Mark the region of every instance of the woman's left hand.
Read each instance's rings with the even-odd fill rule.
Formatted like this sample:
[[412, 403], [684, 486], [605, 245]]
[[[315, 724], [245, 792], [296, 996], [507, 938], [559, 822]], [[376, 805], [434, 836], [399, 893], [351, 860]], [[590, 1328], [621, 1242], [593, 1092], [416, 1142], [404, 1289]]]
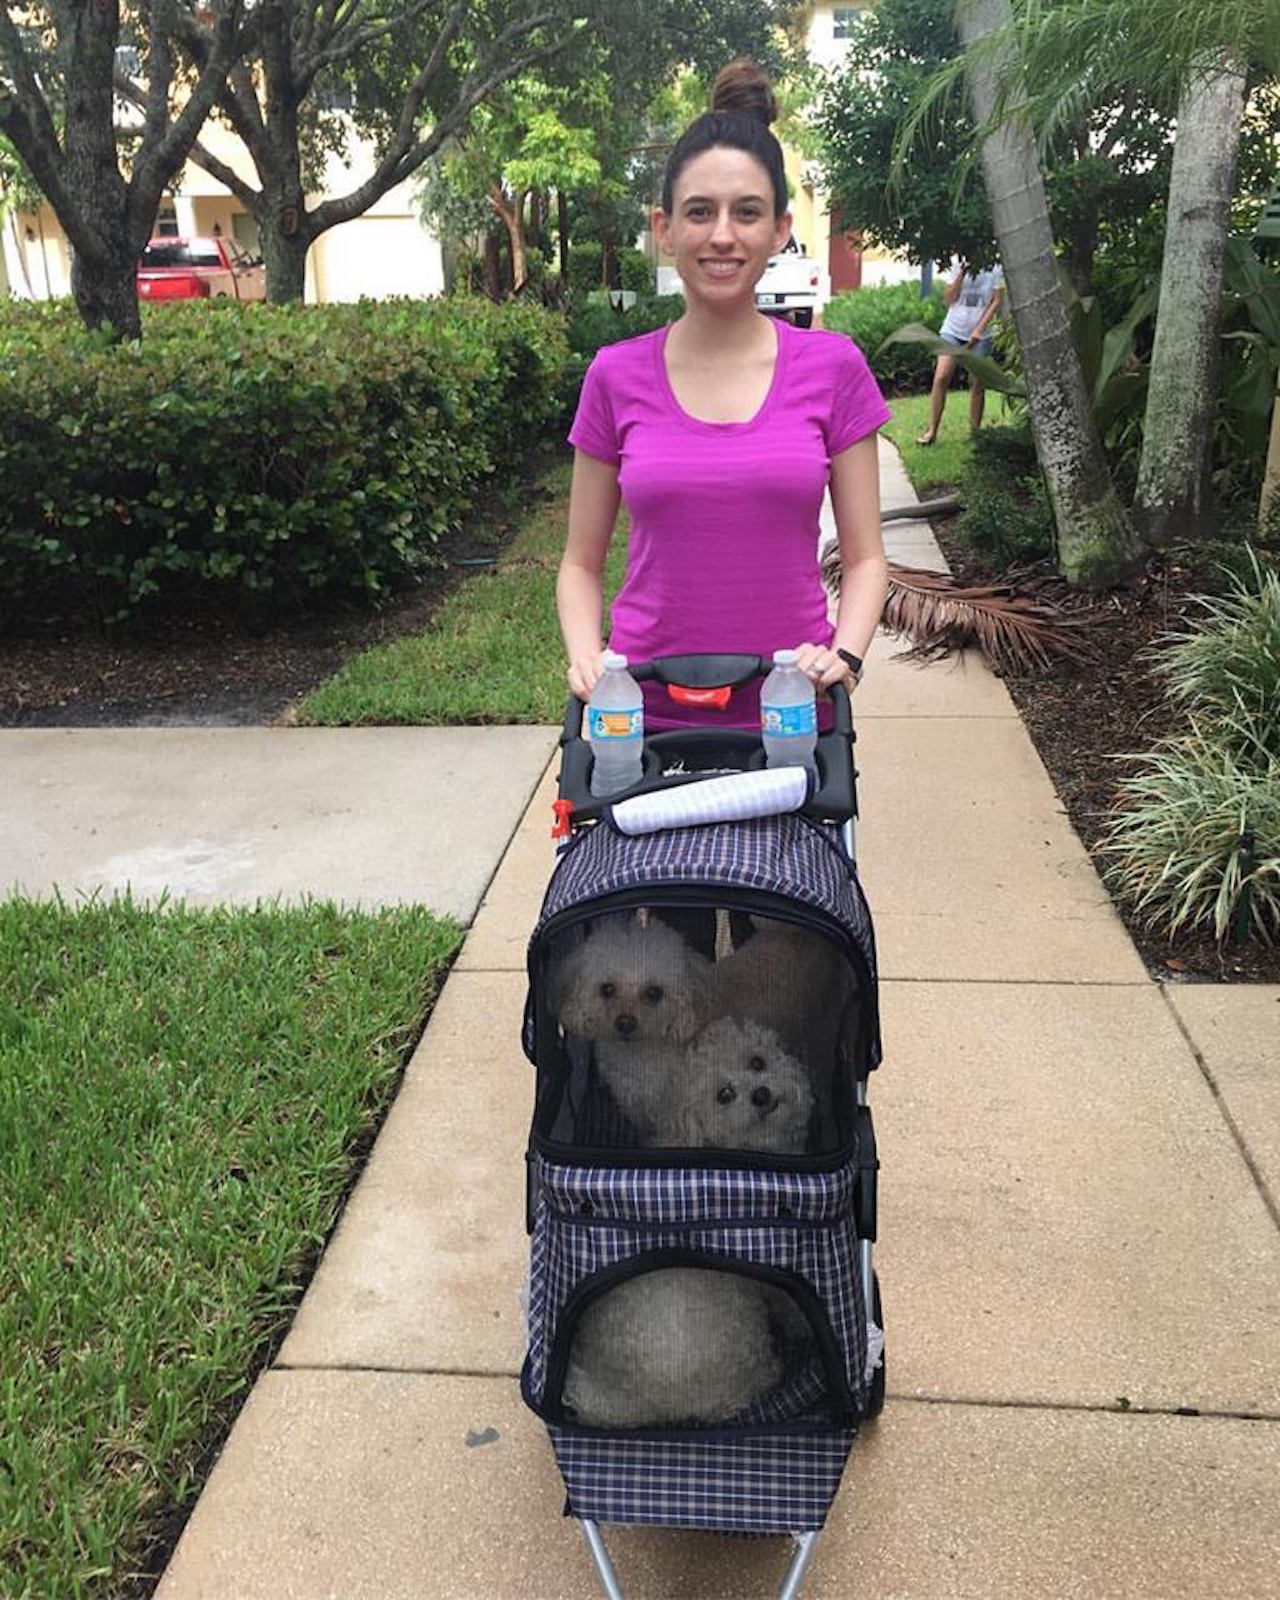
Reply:
[[852, 671], [840, 657], [833, 646], [816, 645], [806, 642], [796, 647], [796, 664], [811, 680], [817, 689], [824, 690], [843, 680], [846, 688], [851, 694], [855, 686]]

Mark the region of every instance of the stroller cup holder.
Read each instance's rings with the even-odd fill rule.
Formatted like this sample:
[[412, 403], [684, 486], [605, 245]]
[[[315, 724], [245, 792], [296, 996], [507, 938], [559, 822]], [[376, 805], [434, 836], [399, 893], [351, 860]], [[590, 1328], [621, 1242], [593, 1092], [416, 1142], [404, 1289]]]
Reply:
[[[571, 804], [574, 824], [596, 821], [614, 801], [680, 786], [727, 772], [760, 770], [766, 766], [762, 737], [754, 731], [711, 726], [667, 730], [645, 735], [642, 781], [606, 798], [592, 795], [590, 785], [594, 756], [582, 730], [584, 704], [576, 695], [568, 696], [561, 737], [560, 799]], [[817, 776], [799, 813], [814, 820], [842, 824], [857, 817], [856, 772], [853, 757], [854, 731], [849, 693], [841, 682], [827, 691], [833, 713], [831, 729], [819, 735], [815, 752]], [[661, 658], [629, 667], [635, 680], [694, 690], [736, 689], [768, 675], [774, 663], [755, 654], [703, 654]]]

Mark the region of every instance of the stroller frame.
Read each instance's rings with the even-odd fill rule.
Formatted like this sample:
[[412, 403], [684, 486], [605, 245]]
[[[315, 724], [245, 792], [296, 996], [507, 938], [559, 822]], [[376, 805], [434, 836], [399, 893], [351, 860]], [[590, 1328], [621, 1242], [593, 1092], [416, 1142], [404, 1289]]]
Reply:
[[[834, 735], [824, 736], [826, 781], [810, 799], [805, 812], [839, 824], [840, 839], [851, 867], [856, 868], [856, 772], [852, 760], [853, 731], [849, 697], [841, 684], [832, 693], [836, 713]], [[592, 757], [581, 735], [582, 703], [570, 696], [561, 741], [563, 759], [560, 780], [559, 830], [562, 844], [570, 831], [565, 810], [579, 823], [595, 820], [608, 804], [591, 798], [588, 782]], [[740, 685], [765, 674], [771, 664], [750, 656], [689, 656], [633, 666], [633, 676], [700, 689]], [[876, 1417], [883, 1402], [883, 1341], [872, 1237], [858, 1237], [858, 1267], [869, 1337], [876, 1337], [880, 1386], [877, 1398], [869, 1404], [864, 1421]], [[626, 1600], [598, 1522], [593, 1518], [576, 1516], [606, 1600]], [[821, 1529], [792, 1530], [794, 1548], [777, 1600], [797, 1600], [814, 1557]], [[671, 786], [673, 780], [661, 775], [662, 756], [655, 751], [680, 750], [681, 733], [646, 741], [645, 777], [628, 795]], [[854, 1104], [860, 1111], [868, 1106], [867, 1075], [860, 1073], [854, 1086]], [[720, 734], [742, 747], [744, 739], [759, 749], [759, 741], [752, 734]], [[696, 774], [680, 775], [674, 783], [697, 781]], [[847, 751], [847, 761], [833, 759], [835, 749]], [[707, 735], [707, 745], [716, 743], [713, 733]]]

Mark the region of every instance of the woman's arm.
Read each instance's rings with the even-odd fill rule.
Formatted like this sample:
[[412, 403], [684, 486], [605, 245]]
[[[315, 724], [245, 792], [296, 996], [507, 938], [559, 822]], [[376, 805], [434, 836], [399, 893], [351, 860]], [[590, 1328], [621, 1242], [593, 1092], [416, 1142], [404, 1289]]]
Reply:
[[995, 291], [983, 312], [969, 340], [970, 344], [977, 343], [984, 335], [988, 326], [998, 313], [1003, 292], [1003, 287], [999, 287]]
[[829, 649], [807, 645], [798, 654], [798, 666], [810, 671], [817, 686], [824, 688], [843, 678], [852, 678], [847, 667], [834, 652], [842, 648], [863, 659], [880, 621], [888, 589], [888, 566], [884, 551], [881, 530], [877, 434], [870, 434], [831, 459], [830, 488], [837, 530], [841, 577], [840, 595], [834, 638]]
[[948, 308], [952, 306], [958, 297], [964, 282], [967, 270], [962, 263], [953, 278], [943, 289], [943, 301]]
[[570, 498], [568, 535], [556, 582], [556, 603], [568, 661], [567, 676], [571, 690], [585, 701], [601, 673], [604, 564], [612, 538], [620, 497], [617, 466], [576, 450]]

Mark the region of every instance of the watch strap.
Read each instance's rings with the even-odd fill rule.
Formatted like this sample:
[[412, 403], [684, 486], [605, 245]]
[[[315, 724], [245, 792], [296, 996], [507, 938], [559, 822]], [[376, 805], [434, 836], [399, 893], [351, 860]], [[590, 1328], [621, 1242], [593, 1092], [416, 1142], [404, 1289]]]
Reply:
[[850, 670], [853, 676], [855, 684], [860, 681], [863, 671], [863, 662], [861, 658], [849, 651], [842, 648], [836, 648], [836, 654]]

